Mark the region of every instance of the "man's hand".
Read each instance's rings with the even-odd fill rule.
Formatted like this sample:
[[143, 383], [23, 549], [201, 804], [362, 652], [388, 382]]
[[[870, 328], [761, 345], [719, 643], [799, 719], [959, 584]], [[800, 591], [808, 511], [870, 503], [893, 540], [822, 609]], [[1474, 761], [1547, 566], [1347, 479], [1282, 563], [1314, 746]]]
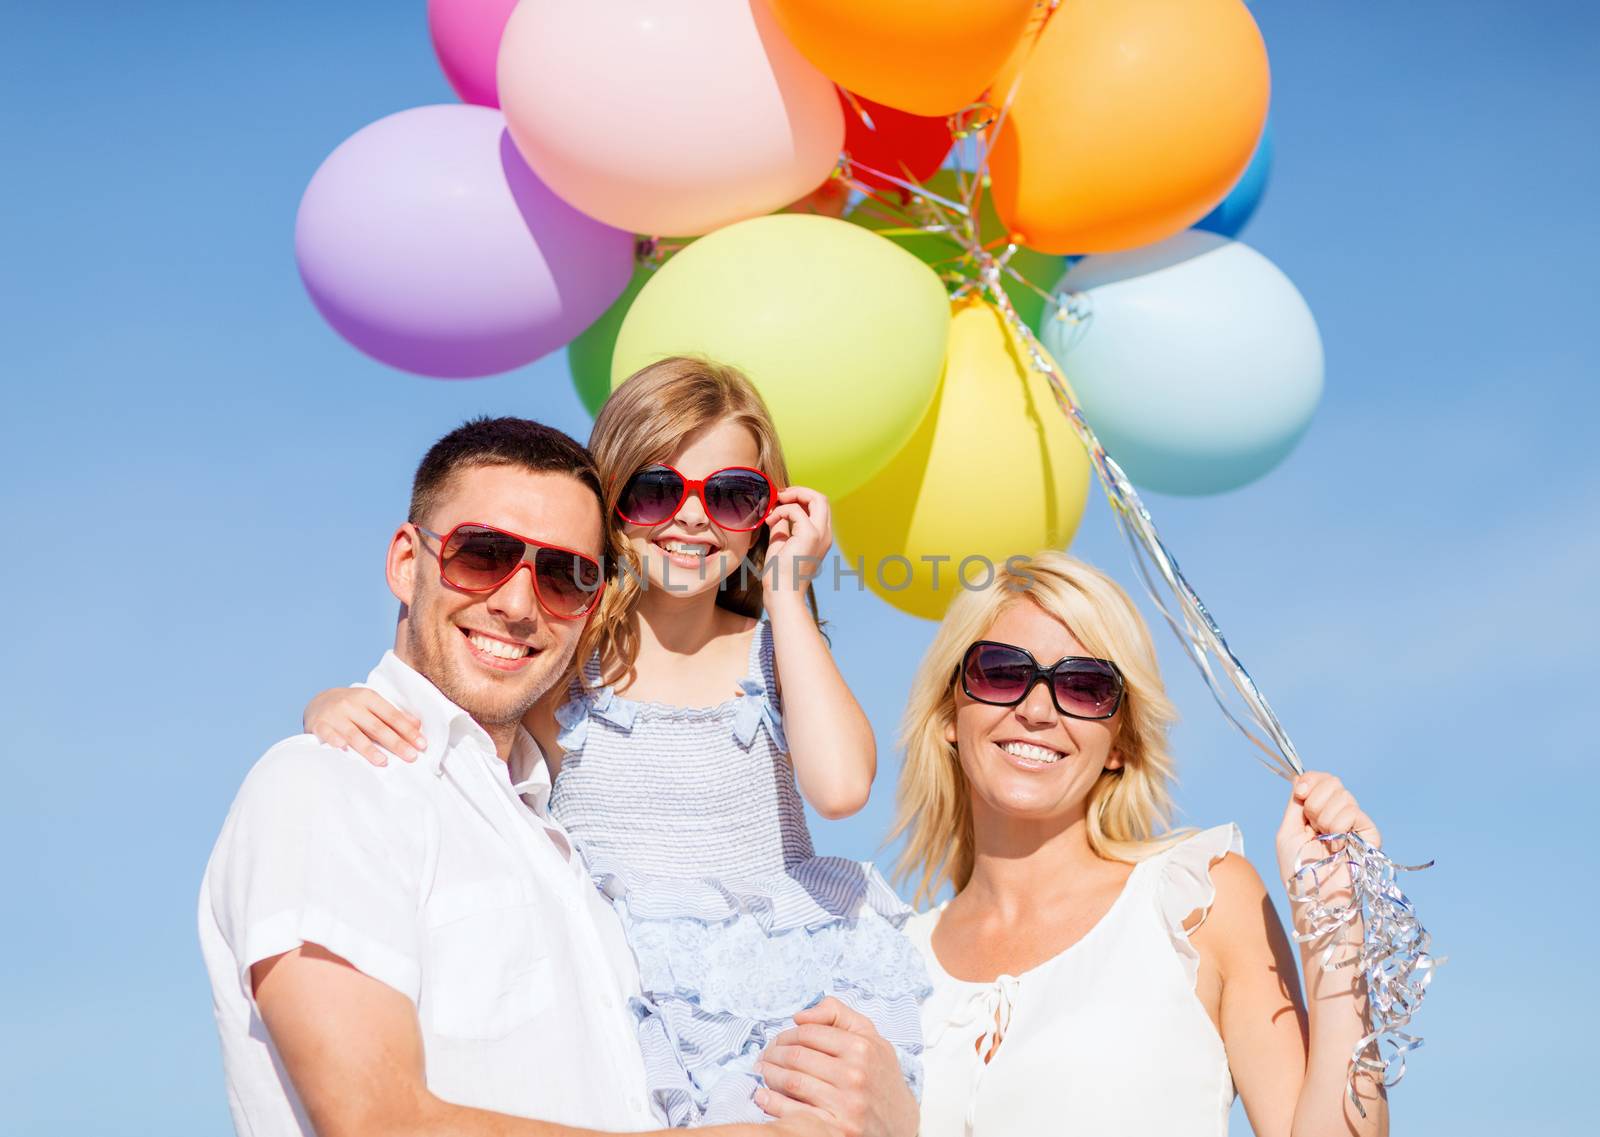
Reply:
[[818, 1112], [833, 1121], [846, 1137], [914, 1137], [920, 1124], [918, 1104], [906, 1085], [893, 1047], [879, 1035], [870, 1020], [831, 997], [795, 1016], [796, 1027], [781, 1033], [769, 1046], [758, 1069], [769, 1087], [756, 1093], [756, 1104], [773, 1117], [786, 1118]]

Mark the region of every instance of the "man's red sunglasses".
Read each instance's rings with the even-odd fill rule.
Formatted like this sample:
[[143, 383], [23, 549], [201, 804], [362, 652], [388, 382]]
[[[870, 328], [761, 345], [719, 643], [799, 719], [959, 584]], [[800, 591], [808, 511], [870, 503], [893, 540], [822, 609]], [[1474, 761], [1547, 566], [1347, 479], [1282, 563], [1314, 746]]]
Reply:
[[541, 607], [553, 617], [572, 620], [592, 612], [604, 588], [604, 574], [598, 561], [579, 552], [480, 523], [465, 522], [442, 535], [417, 525], [418, 532], [439, 542], [438, 558], [442, 580], [456, 589], [471, 592], [490, 592], [502, 586], [523, 566], [528, 564], [535, 594]]

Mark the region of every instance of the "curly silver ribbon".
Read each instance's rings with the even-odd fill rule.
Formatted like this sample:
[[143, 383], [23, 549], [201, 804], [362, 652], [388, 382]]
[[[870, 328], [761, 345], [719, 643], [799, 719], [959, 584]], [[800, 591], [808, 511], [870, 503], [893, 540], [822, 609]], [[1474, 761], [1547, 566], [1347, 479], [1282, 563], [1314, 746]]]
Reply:
[[[939, 195], [916, 182], [842, 158], [836, 174], [871, 201], [882, 217], [905, 227], [878, 230], [887, 236], [914, 232], [939, 235], [951, 242], [952, 257], [935, 265], [952, 289], [952, 297], [979, 294], [999, 311], [1023, 359], [1047, 381], [1059, 407], [1086, 449], [1149, 597], [1194, 662], [1225, 717], [1256, 747], [1263, 766], [1289, 780], [1306, 771], [1295, 746], [1251, 675], [1229, 647], [1222, 632], [1159, 535], [1148, 508], [1087, 421], [1063, 373], [1016, 311], [1003, 285], [1019, 283], [1049, 300], [1057, 318], [1075, 325], [1075, 336], [1087, 330], [1094, 316], [1088, 296], [1078, 293], [1054, 295], [1023, 277], [1009, 263], [1019, 246], [1008, 239], [984, 244], [978, 226], [980, 198], [988, 182], [988, 144], [1003, 124], [1017, 90], [1015, 82], [1000, 107], [979, 103], [951, 117], [952, 137], [973, 142], [977, 160], [966, 170], [956, 147], [959, 201]], [[1298, 869], [1289, 888], [1298, 913], [1296, 940], [1313, 946], [1326, 972], [1355, 965], [1365, 980], [1370, 1030], [1353, 1049], [1347, 1089], [1356, 1111], [1367, 1116], [1355, 1082], [1362, 1073], [1391, 1088], [1405, 1075], [1405, 1056], [1423, 1041], [1406, 1030], [1440, 962], [1429, 953], [1430, 939], [1397, 881], [1397, 874], [1431, 866], [1399, 866], [1355, 833], [1321, 836], [1334, 851]], [[1335, 864], [1348, 866], [1351, 887], [1343, 900], [1323, 897], [1321, 883]], [[858, 168], [900, 189], [900, 202], [851, 176]], [[1361, 943], [1352, 955], [1346, 947], [1357, 926]], [[1229, 688], [1245, 708], [1243, 719], [1230, 704]], [[1055, 0], [1040, 5], [1044, 20], [1056, 9]]]
[[[1431, 939], [1397, 881], [1397, 873], [1430, 867], [1433, 862], [1415, 866], [1399, 866], [1356, 833], [1318, 836], [1324, 851], [1309, 862], [1303, 855], [1287, 885], [1291, 902], [1297, 909], [1294, 939], [1319, 951], [1325, 972], [1354, 966], [1363, 974], [1373, 1029], [1352, 1048], [1349, 1093], [1356, 1110], [1365, 1118], [1365, 1109], [1355, 1087], [1355, 1075], [1362, 1071], [1387, 1089], [1396, 1085], [1405, 1077], [1407, 1055], [1422, 1045], [1422, 1039], [1404, 1030], [1421, 1003], [1438, 966], [1445, 961], [1430, 954]], [[1328, 897], [1323, 884], [1343, 868], [1351, 880], [1341, 900]]]

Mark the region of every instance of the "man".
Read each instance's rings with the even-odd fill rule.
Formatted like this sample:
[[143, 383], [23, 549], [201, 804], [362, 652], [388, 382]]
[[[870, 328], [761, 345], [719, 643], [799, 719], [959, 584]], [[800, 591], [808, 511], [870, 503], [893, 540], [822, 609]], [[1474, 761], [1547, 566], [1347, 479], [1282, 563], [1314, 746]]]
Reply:
[[[599, 481], [589, 454], [561, 432], [519, 418], [471, 421], [434, 444], [417, 471], [408, 520], [391, 538], [386, 565], [389, 587], [404, 606], [395, 645], [368, 677], [370, 687], [420, 716], [427, 747], [420, 761], [377, 767], [347, 758], [304, 735], [277, 744], [251, 770], [224, 825], [202, 883], [199, 933], [212, 985], [234, 1122], [241, 1135], [560, 1137], [582, 1131], [655, 1129], [628, 1000], [638, 981], [620, 923], [590, 881], [564, 830], [545, 810], [551, 782], [541, 752], [520, 724], [526, 711], [566, 673], [598, 595], [605, 530]], [[860, 1017], [835, 1004], [822, 1006], [775, 1059], [766, 1100], [779, 1134], [914, 1133], [915, 1109], [889, 1049]]]

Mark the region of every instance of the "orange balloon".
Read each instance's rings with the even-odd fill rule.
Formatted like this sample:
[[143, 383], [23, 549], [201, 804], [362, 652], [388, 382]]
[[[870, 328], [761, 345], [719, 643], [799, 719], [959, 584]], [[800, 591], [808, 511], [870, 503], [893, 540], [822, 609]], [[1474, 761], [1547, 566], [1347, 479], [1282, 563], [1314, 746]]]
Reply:
[[1270, 86], [1267, 52], [1259, 30], [1242, 0], [1064, 0], [1038, 31], [1026, 35], [994, 82], [989, 101], [1000, 107], [1011, 98], [990, 155], [993, 200], [1000, 217], [1022, 244], [1043, 252], [1061, 254], [1106, 253], [1151, 244], [1186, 229], [1217, 205], [1246, 169], [1265, 124]]
[[770, 5], [789, 40], [822, 72], [844, 88], [887, 106], [925, 116], [946, 116], [978, 100], [1026, 28], [1035, 0], [770, 0]]

